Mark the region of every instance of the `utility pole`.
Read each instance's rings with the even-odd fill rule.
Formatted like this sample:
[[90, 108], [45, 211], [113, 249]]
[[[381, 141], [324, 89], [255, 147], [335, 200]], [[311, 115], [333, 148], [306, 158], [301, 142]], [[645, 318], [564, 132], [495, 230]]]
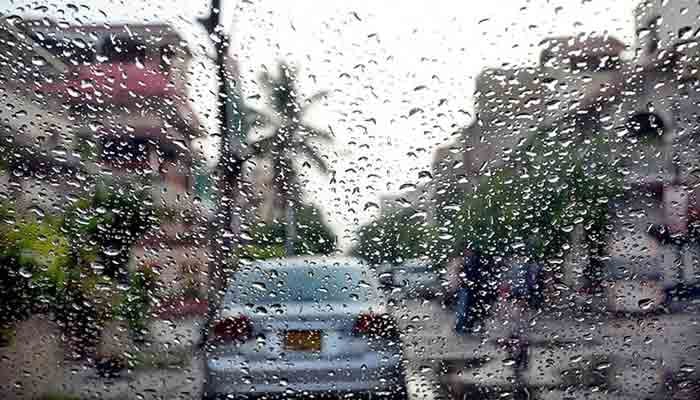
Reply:
[[296, 217], [296, 202], [288, 201], [286, 209], [285, 240], [285, 254], [287, 257], [291, 257], [295, 255], [295, 250], [297, 234]]
[[199, 20], [209, 34], [215, 48], [218, 85], [218, 112], [220, 137], [219, 156], [214, 175], [216, 210], [210, 233], [210, 251], [208, 265], [208, 310], [206, 323], [203, 327], [204, 339], [216, 315], [228, 273], [226, 264], [231, 258], [232, 251], [235, 246], [239, 222], [235, 210], [239, 199], [242, 168], [245, 159], [243, 155], [243, 140], [240, 129], [241, 118], [237, 95], [230, 81], [233, 77], [227, 76], [228, 54], [230, 39], [223, 29], [221, 0], [212, 0], [208, 17]]

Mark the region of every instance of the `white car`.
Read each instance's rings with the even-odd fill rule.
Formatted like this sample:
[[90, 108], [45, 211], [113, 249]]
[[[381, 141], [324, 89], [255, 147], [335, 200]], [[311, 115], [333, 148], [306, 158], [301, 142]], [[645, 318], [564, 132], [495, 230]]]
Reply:
[[316, 396], [331, 393], [362, 393], [394, 397], [404, 392], [401, 368], [401, 351], [395, 322], [386, 310], [386, 303], [375, 272], [358, 259], [318, 258], [281, 259], [253, 262], [234, 273], [216, 323], [210, 335], [207, 348], [205, 398], [233, 396], [237, 398], [276, 395]]

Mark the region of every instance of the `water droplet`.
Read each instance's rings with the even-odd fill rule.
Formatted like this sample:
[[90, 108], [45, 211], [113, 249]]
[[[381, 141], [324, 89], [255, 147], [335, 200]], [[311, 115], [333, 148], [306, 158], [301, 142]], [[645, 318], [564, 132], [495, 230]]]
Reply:
[[42, 57], [38, 56], [34, 56], [31, 61], [33, 65], [38, 66], [43, 66], [46, 64], [46, 60]]

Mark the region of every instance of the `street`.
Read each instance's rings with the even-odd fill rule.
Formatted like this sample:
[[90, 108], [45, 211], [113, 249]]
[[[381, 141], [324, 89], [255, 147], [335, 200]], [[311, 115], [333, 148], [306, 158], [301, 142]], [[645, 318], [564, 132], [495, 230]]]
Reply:
[[588, 320], [541, 315], [532, 320], [527, 336], [529, 345], [527, 365], [518, 378], [509, 354], [497, 343], [498, 337], [489, 334], [500, 330], [491, 328], [501, 322], [493, 318], [486, 322], [485, 336], [457, 335], [453, 331], [454, 315], [436, 302], [409, 299], [397, 310], [396, 317], [404, 333], [402, 337], [407, 363], [407, 378], [409, 394], [421, 399], [429, 390], [434, 398], [463, 393], [467, 388], [478, 387], [508, 391], [518, 379], [533, 393], [537, 392], [540, 398], [560, 398], [564, 393], [571, 398], [589, 398], [591, 394], [605, 398], [638, 398], [655, 394], [664, 383], [664, 370], [679, 370], [682, 364], [695, 365], [700, 352], [697, 345], [688, 345], [686, 338], [700, 337], [699, 319], [695, 313], [639, 316], [628, 318], [607, 318], [594, 323]]
[[[664, 370], [690, 369], [700, 355], [700, 346], [688, 344], [689, 339], [700, 337], [700, 320], [695, 313], [638, 316], [630, 318], [611, 318], [594, 322], [588, 320], [540, 315], [532, 319], [528, 333], [528, 360], [525, 368], [519, 372], [504, 348], [490, 332], [500, 332], [492, 325], [501, 323], [493, 318], [485, 322], [485, 335], [456, 335], [453, 327], [455, 322], [454, 313], [435, 301], [409, 299], [400, 301], [392, 313], [399, 326], [404, 357], [405, 381], [408, 399], [439, 399], [458, 398], [477, 389], [497, 393], [508, 392], [519, 382], [540, 399], [572, 398], [599, 398], [632, 399], [655, 393], [665, 382]], [[194, 349], [198, 334], [199, 319], [191, 319], [174, 323], [154, 322], [153, 329], [160, 339], [150, 344], [150, 354], [163, 361], [141, 366], [113, 378], [100, 377], [95, 369], [66, 361], [61, 369], [63, 376], [55, 379], [58, 383], [53, 391], [79, 396], [84, 399], [200, 399], [204, 380], [203, 360]]]

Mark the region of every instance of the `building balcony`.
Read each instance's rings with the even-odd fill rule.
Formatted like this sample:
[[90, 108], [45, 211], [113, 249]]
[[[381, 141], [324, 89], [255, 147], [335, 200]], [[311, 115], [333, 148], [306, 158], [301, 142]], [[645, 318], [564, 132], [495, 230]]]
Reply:
[[118, 62], [120, 63], [99, 63], [74, 67], [67, 73], [64, 80], [41, 83], [38, 90], [47, 94], [57, 94], [70, 103], [75, 104], [94, 103], [101, 104], [127, 104], [137, 99], [152, 97], [172, 97], [181, 93], [182, 85], [178, 84], [178, 78], [169, 70], [164, 68], [156, 62], [147, 62], [143, 64]]

